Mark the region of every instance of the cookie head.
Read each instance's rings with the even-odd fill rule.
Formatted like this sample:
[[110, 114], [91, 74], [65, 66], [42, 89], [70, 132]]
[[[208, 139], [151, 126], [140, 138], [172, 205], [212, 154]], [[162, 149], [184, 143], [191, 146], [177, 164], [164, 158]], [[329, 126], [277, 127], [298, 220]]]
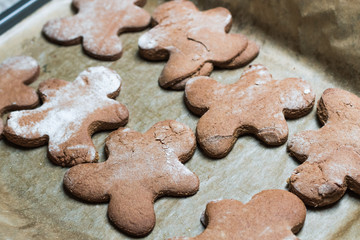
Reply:
[[303, 131], [298, 133], [289, 141], [288, 148], [289, 153], [303, 163], [295, 169], [289, 180], [289, 190], [297, 194], [307, 205], [318, 207], [325, 206], [337, 202], [345, 193], [348, 188], [356, 193], [360, 194], [360, 180], [359, 176], [360, 160], [360, 156], [359, 152], [360, 148], [359, 140], [360, 132], [360, 98], [353, 94], [343, 90], [337, 89], [326, 89], [318, 103], [317, 113], [320, 121], [325, 125], [318, 130]]
[[91, 91], [95, 91], [99, 94], [107, 95], [110, 99], [116, 97], [119, 93], [122, 80], [120, 76], [114, 71], [110, 69], [102, 67], [94, 67], [86, 70], [79, 74], [76, 80], [80, 86], [87, 86]]
[[192, 155], [195, 149], [196, 141], [193, 132], [189, 128], [182, 124], [172, 120], [169, 124], [161, 127], [153, 127], [155, 139], [165, 145], [172, 149], [171, 151], [177, 156], [182, 163], [183, 163], [189, 159], [189, 155]]
[[191, 238], [173, 238], [173, 240], [188, 239], [200, 240], [211, 239], [297, 239], [295, 235], [302, 227], [306, 216], [306, 209], [302, 201], [293, 194], [283, 190], [267, 190], [256, 194], [246, 205], [236, 200], [224, 200], [214, 201], [207, 204], [203, 222], [206, 227], [205, 231], [197, 237]]
[[110, 220], [122, 231], [132, 236], [144, 236], [150, 233], [155, 226], [156, 218], [153, 205], [155, 200], [163, 196], [172, 196], [183, 197], [195, 194], [199, 188], [199, 178], [182, 164], [188, 161], [192, 156], [196, 147], [195, 136], [189, 127], [175, 121], [169, 120], [157, 123], [149, 129], [146, 133], [142, 134], [127, 128], [121, 128], [110, 134], [106, 141], [106, 151], [109, 157], [107, 161], [100, 163], [81, 164], [72, 168], [65, 174], [64, 185], [69, 192], [79, 198], [91, 202], [109, 202], [108, 215]]
[[16, 144], [27, 147], [31, 147], [40, 146], [49, 143], [48, 156], [55, 164], [63, 166], [71, 166], [85, 162], [94, 162], [99, 158], [91, 139], [91, 135], [97, 131], [116, 128], [127, 123], [128, 113], [126, 107], [113, 99], [119, 94], [121, 84], [121, 80], [120, 76], [110, 69], [103, 67], [93, 67], [84, 71], [76, 78], [74, 82], [67, 82], [63, 80], [53, 79], [41, 83], [39, 87], [39, 91], [44, 104], [37, 109], [13, 112], [9, 117], [8, 123], [5, 129], [7, 139]]
[[[27, 109], [35, 107], [39, 102], [38, 96], [35, 90], [30, 87], [26, 86], [26, 84], [30, 84], [35, 81], [39, 74], [39, 68], [38, 64], [35, 59], [27, 56], [18, 56], [16, 57], [9, 58], [0, 64], [0, 114], [9, 111], [23, 109]], [[3, 124], [1, 120], [0, 125], [0, 137], [3, 131]]]
[[238, 82], [228, 85], [221, 84], [207, 77], [199, 77], [191, 79], [187, 84], [185, 90], [185, 101], [188, 108], [197, 115], [202, 115], [197, 125], [197, 139], [200, 146], [208, 156], [216, 158], [221, 158], [227, 155], [232, 148], [236, 140], [240, 135], [247, 134], [253, 134], [263, 142], [269, 145], [281, 145], [287, 140], [288, 130], [285, 118], [297, 118], [305, 115], [310, 112], [314, 104], [315, 97], [308, 83], [301, 79], [292, 78], [281, 80], [274, 80], [268, 70], [263, 65], [252, 65], [243, 73]]

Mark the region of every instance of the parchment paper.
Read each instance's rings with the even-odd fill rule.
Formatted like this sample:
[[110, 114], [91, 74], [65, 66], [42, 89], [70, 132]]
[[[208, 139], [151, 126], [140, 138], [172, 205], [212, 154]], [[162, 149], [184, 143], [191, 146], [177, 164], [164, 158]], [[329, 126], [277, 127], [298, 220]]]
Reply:
[[[254, 62], [266, 65], [275, 79], [290, 77], [299, 77], [310, 81], [318, 99], [325, 88], [340, 87], [359, 95], [360, 84], [358, 79], [359, 59], [358, 23], [359, 7], [354, 1], [275, 1], [248, 0], [234, 1], [230, 0], [216, 1], [196, 0], [196, 4], [202, 9], [223, 6], [228, 7], [234, 15], [233, 32], [242, 32], [261, 46], [260, 55]], [[0, 143], [0, 239], [130, 239], [111, 225], [106, 216], [107, 204], [89, 204], [78, 201], [65, 193], [62, 186], [62, 178], [67, 169], [55, 166], [47, 159], [45, 147], [25, 149], [15, 146], [3, 139]], [[38, 60], [42, 71], [39, 79], [30, 86], [37, 88], [40, 82], [53, 77], [71, 81], [86, 67], [103, 65], [115, 70], [123, 77], [123, 86], [118, 100], [127, 106], [130, 112], [130, 120], [127, 126], [142, 133], [158, 121], [173, 119], [185, 123], [195, 130], [198, 119], [187, 110], [184, 104], [182, 91], [165, 91], [158, 86], [157, 80], [165, 62], [148, 62], [138, 57], [137, 40], [142, 32], [121, 35], [125, 53], [117, 62], [103, 62], [94, 60], [83, 54], [81, 46], [61, 47], [47, 42], [40, 34], [42, 26], [47, 20], [62, 16], [72, 15], [69, 0], [57, 0], [51, 2], [0, 37], [0, 61], [15, 55], [26, 54]], [[176, 236], [196, 236], [204, 230], [199, 220], [208, 200], [231, 198], [246, 202], [255, 194], [265, 189], [286, 189], [286, 180], [299, 164], [286, 153], [286, 145], [274, 148], [264, 146], [252, 136], [244, 136], [239, 139], [230, 154], [225, 159], [213, 160], [206, 157], [198, 150], [186, 166], [199, 176], [201, 183], [199, 192], [191, 198], [162, 198], [155, 203], [157, 222], [153, 232], [145, 239], [163, 239]], [[349, 191], [337, 204], [325, 209], [308, 209], [306, 222], [298, 237], [302, 239], [358, 239], [360, 234], [360, 198]], [[297, 120], [288, 121], [290, 136], [299, 131], [319, 128], [314, 109], [309, 115]], [[240, 76], [243, 69], [233, 70], [215, 70], [211, 76], [222, 83], [234, 83]], [[108, 132], [93, 135], [93, 140], [102, 160], [106, 160], [103, 149]], [[163, 1], [149, 0], [145, 8], [150, 12]], [[337, 63], [346, 67], [334, 67]]]

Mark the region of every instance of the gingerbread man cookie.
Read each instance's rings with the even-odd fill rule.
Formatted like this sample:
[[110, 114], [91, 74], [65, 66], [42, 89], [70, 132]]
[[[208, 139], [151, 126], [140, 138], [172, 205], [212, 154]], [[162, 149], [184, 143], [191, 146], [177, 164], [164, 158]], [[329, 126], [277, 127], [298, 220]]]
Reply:
[[150, 14], [140, 7], [146, 5], [146, 0], [73, 0], [73, 6], [79, 11], [75, 16], [58, 19], [50, 21], [44, 26], [43, 31], [44, 35], [51, 41], [63, 45], [72, 45], [82, 43], [85, 53], [95, 58], [102, 60], [116, 60], [120, 58], [122, 54], [122, 45], [118, 35], [123, 32], [128, 31], [138, 31], [143, 29], [149, 25], [151, 18]]
[[290, 190], [299, 196], [307, 205], [319, 207], [331, 204], [339, 200], [344, 194], [347, 188], [360, 195], [360, 98], [353, 94], [344, 90], [338, 89], [326, 89], [318, 103], [317, 114], [320, 121], [324, 126], [318, 130], [311, 130], [298, 133], [289, 141], [288, 147], [289, 153], [303, 163], [295, 169], [289, 180], [289, 186]]
[[199, 178], [183, 165], [193, 155], [196, 145], [195, 137], [192, 131], [186, 126], [175, 121], [164, 121], [156, 124], [144, 134], [123, 127], [111, 133], [106, 141], [106, 151], [109, 157], [107, 161], [100, 163], [81, 164], [72, 168], [65, 174], [64, 185], [72, 194], [81, 199], [92, 202], [109, 202], [108, 215], [110, 220], [121, 230], [128, 234], [135, 236], [144, 236], [150, 233], [155, 224], [154, 201], [161, 196], [187, 196], [195, 194], [199, 187]]
[[162, 60], [169, 59], [160, 76], [159, 83], [163, 88], [178, 89], [183, 89], [187, 80], [192, 77], [200, 75], [209, 75], [212, 71], [214, 66], [225, 68], [234, 68], [242, 66], [253, 60], [258, 55], [259, 49], [255, 43], [248, 41], [245, 36], [238, 34], [229, 34], [232, 22], [232, 16], [228, 10], [220, 7], [203, 12], [199, 11], [192, 2], [181, 0], [167, 2], [157, 7], [153, 15], [153, 19], [156, 25], [153, 29], [141, 36], [138, 43], [141, 56], [150, 60]]
[[40, 84], [39, 91], [44, 104], [37, 109], [12, 112], [9, 117], [4, 133], [7, 139], [16, 144], [27, 147], [34, 147], [44, 145], [49, 141], [48, 156], [55, 164], [63, 166], [72, 166], [80, 163], [89, 162], [94, 162], [99, 158], [90, 136], [97, 131], [109, 129], [115, 129], [126, 124], [128, 119], [128, 111], [125, 106], [112, 99], [119, 95], [121, 80], [120, 76], [110, 69], [103, 67], [92, 67], [83, 72], [72, 82], [56, 79], [51, 79]]
[[[24, 84], [30, 84], [36, 80], [39, 74], [39, 67], [35, 59], [27, 56], [19, 56], [6, 59], [0, 66], [0, 115], [7, 111], [17, 110], [22, 109], [27, 109], [35, 107], [39, 102], [38, 96], [36, 92], [33, 88], [27, 86]], [[0, 138], [3, 131], [3, 123], [4, 122], [0, 121]]]
[[227, 200], [213, 201], [207, 204], [206, 210], [202, 221], [206, 228], [204, 232], [197, 237], [189, 238], [173, 238], [173, 240], [218, 240], [222, 239], [227, 240], [231, 239], [242, 240], [262, 239], [263, 240], [283, 240], [298, 239], [294, 234], [298, 232], [302, 227], [304, 223], [306, 215], [306, 208], [302, 201], [293, 194], [283, 190], [266, 190], [256, 194], [246, 205], [236, 200]]
[[187, 84], [185, 90], [185, 100], [189, 109], [196, 114], [203, 115], [200, 119], [197, 125], [197, 139], [200, 146], [208, 156], [215, 158], [221, 158], [227, 155], [232, 148], [237, 138], [241, 135], [251, 133], [268, 145], [281, 145], [287, 140], [288, 132], [288, 128], [285, 118], [298, 118], [305, 115], [310, 112], [314, 104], [315, 97], [308, 83], [303, 80], [295, 78], [290, 78], [282, 80], [273, 80], [271, 75], [265, 67], [261, 65], [252, 65], [242, 75], [238, 82], [228, 85], [223, 85], [208, 77], [197, 77], [190, 80]]

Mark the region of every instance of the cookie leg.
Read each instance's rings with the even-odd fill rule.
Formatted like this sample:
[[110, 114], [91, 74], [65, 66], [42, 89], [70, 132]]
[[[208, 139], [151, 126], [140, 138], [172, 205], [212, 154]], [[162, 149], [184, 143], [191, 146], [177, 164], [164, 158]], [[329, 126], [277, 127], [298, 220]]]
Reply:
[[[183, 164], [179, 162], [175, 162], [175, 165], [173, 165], [167, 169], [168, 173], [167, 176], [168, 176], [166, 189], [163, 193], [169, 194], [173, 196], [187, 196], [195, 194], [198, 191], [199, 187], [199, 180], [197, 176], [192, 172], [186, 168]], [[180, 172], [182, 174], [177, 174]]]
[[133, 236], [140, 237], [145, 236], [151, 232], [155, 225], [155, 215], [153, 203], [154, 201], [154, 196], [148, 190], [139, 188], [135, 186], [128, 186], [128, 188], [122, 187], [123, 191], [119, 192], [115, 192], [111, 194], [111, 198], [108, 209], [108, 216], [111, 221], [121, 230], [128, 234]]
[[111, 34], [104, 36], [97, 36], [87, 35], [83, 37], [83, 48], [86, 54], [93, 57], [98, 59], [103, 60], [113, 61], [119, 59], [122, 55], [122, 44], [119, 37], [118, 37], [116, 33], [112, 34]]
[[202, 116], [199, 121], [196, 129], [197, 139], [198, 142], [203, 151], [209, 156], [215, 158], [220, 158], [224, 157], [229, 153], [241, 131], [238, 131], [240, 125], [241, 125], [239, 120], [225, 113], [223, 114], [211, 109]]
[[[277, 146], [285, 143], [287, 139], [288, 135], [288, 127], [284, 116], [280, 113], [276, 117], [272, 117], [271, 114], [265, 114], [266, 117], [253, 118], [251, 123], [249, 121], [250, 129], [251, 129], [249, 132], [254, 134], [263, 142], [268, 145]], [[262, 116], [260, 114], [256, 116]]]
[[57, 142], [56, 140], [52, 139], [49, 140], [48, 155], [49, 158], [54, 164], [65, 167], [70, 167], [78, 164], [85, 163], [95, 162], [99, 159], [98, 154], [92, 141], [90, 136], [86, 133], [82, 134], [80, 133], [73, 136], [64, 142]]

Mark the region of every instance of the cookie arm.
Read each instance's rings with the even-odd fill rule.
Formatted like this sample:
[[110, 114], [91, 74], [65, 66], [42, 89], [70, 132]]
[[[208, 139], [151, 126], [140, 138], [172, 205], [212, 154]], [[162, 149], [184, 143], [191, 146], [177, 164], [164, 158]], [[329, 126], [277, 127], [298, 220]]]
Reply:
[[81, 19], [76, 16], [51, 20], [44, 25], [42, 31], [45, 37], [50, 41], [58, 44], [65, 45], [72, 45], [80, 43], [82, 38], [81, 37], [83, 33], [81, 32], [82, 28], [81, 27]]
[[109, 182], [111, 182], [112, 175], [110, 170], [109, 172], [105, 163], [89, 163], [75, 166], [70, 169], [65, 173], [63, 181], [64, 187], [73, 195], [83, 200], [90, 202], [99, 202], [97, 203], [106, 202], [109, 200], [109, 196], [108, 192], [109, 188]]
[[11, 91], [6, 91], [7, 95], [5, 99], [4, 97], [0, 102], [0, 114], [4, 113], [4, 112], [22, 109], [30, 109], [36, 107], [39, 103], [39, 99], [38, 95], [34, 89], [25, 85], [21, 84], [13, 87], [14, 92], [9, 89]]
[[216, 91], [220, 92], [224, 90], [224, 87], [215, 80], [211, 78], [202, 76], [200, 77], [191, 78], [187, 83], [185, 87], [185, 102], [188, 108], [194, 113], [198, 115], [203, 115], [215, 101], [216, 97], [215, 95]]
[[209, 19], [209, 21], [204, 23], [215, 25], [218, 25], [214, 28], [217, 29], [224, 29], [226, 33], [230, 31], [232, 23], [232, 16], [228, 9], [222, 7], [219, 7], [215, 8], [202, 12], [203, 16], [206, 16], [207, 19]]
[[316, 131], [308, 130], [310, 131], [305, 131], [297, 133], [292, 137], [288, 143], [287, 148], [287, 149], [291, 156], [295, 157], [297, 159], [302, 162], [304, 162], [308, 157], [311, 153], [311, 147], [313, 144], [317, 144], [317, 140], [319, 139], [320, 140]]
[[252, 61], [258, 56], [259, 52], [259, 48], [255, 42], [249, 41], [248, 40], [248, 44], [245, 50], [242, 52], [230, 62], [229, 62], [225, 64], [221, 64], [217, 63], [216, 66], [221, 68], [230, 69], [236, 68], [244, 66]]
[[38, 95], [34, 89], [30, 87], [24, 85], [20, 86], [19, 86], [16, 93], [10, 93], [7, 95], [12, 97], [9, 100], [8, 98], [6, 106], [2, 109], [0, 109], [0, 112], [12, 110], [24, 109], [28, 109], [36, 107], [39, 103], [39, 99]]
[[290, 155], [296, 158], [302, 162], [306, 160], [311, 155], [322, 155], [326, 151], [332, 151], [334, 147], [332, 146], [340, 147], [339, 142], [345, 142], [349, 140], [346, 136], [345, 138], [340, 135], [336, 134], [337, 129], [330, 124], [324, 126], [317, 130], [309, 130], [296, 133], [290, 140], [288, 143], [287, 150], [289, 151]]
[[301, 79], [295, 78], [290, 78], [279, 81], [278, 84], [280, 91], [280, 100], [284, 109], [283, 111], [286, 118], [292, 119], [301, 117], [309, 113], [314, 105], [315, 99], [315, 95], [312, 90], [310, 84], [305, 81]]
[[[131, 17], [125, 16], [122, 21], [122, 25], [125, 27], [123, 31], [129, 31], [140, 30], [145, 28], [149, 25], [151, 20], [151, 16], [147, 11], [143, 9], [139, 6], [134, 6], [129, 13], [128, 13]], [[146, 4], [146, 1], [142, 1], [145, 2]], [[141, 3], [140, 1], [139, 4]]]
[[66, 86], [66, 85], [70, 83], [64, 80], [56, 79], [50, 79], [40, 83], [38, 91], [43, 102], [45, 102], [49, 99], [55, 96], [58, 90]]
[[90, 135], [98, 131], [105, 130], [109, 130], [118, 128], [127, 124], [129, 116], [129, 114], [128, 110], [125, 105], [122, 104], [118, 102], [111, 100], [110, 100], [108, 105], [101, 109], [98, 109], [98, 112], [92, 116], [90, 117], [93, 119], [93, 123], [91, 124], [89, 129]]

